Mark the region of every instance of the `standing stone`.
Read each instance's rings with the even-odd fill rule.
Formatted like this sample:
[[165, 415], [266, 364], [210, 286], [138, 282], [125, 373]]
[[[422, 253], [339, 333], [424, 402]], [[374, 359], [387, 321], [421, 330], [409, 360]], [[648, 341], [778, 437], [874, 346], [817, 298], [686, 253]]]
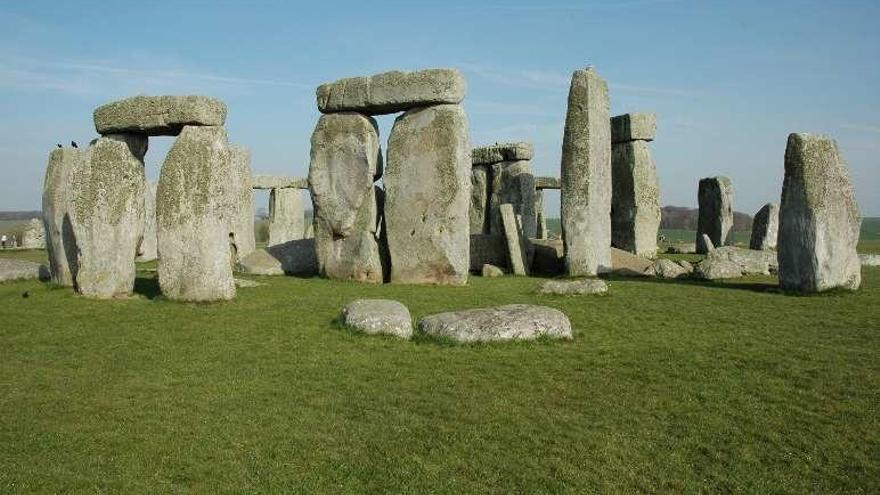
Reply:
[[489, 169], [487, 165], [472, 165], [471, 178], [472, 190], [469, 214], [470, 222], [470, 235], [485, 234], [489, 233], [490, 228], [489, 219], [489, 198], [490, 186], [489, 182], [490, 178]]
[[471, 157], [467, 115], [460, 105], [439, 105], [408, 111], [396, 119], [389, 139], [388, 164], [384, 181], [386, 190], [385, 214], [391, 265], [391, 281], [403, 283], [465, 284], [467, 280], [469, 264], [469, 204], [471, 193]]
[[157, 229], [160, 255], [158, 269], [161, 292], [170, 299], [186, 301], [211, 301], [233, 299], [236, 292], [232, 270], [232, 252], [230, 223], [225, 216], [231, 195], [229, 180], [226, 174], [231, 153], [225, 129], [218, 126], [185, 126], [168, 153], [162, 169], [157, 192]]
[[753, 220], [750, 242], [750, 249], [757, 250], [772, 250], [776, 248], [779, 222], [779, 205], [775, 203], [768, 203], [761, 208], [756, 214]]
[[523, 236], [512, 205], [504, 203], [500, 207], [502, 220], [509, 258], [512, 271], [515, 275], [528, 275], [527, 269], [528, 265], [528, 258], [524, 244]]
[[304, 210], [300, 189], [284, 188], [285, 189], [272, 189], [270, 193], [269, 206], [268, 245], [271, 246], [283, 244], [291, 240], [301, 239], [304, 231]]
[[70, 221], [70, 211], [72, 195], [70, 184], [70, 175], [77, 162], [81, 159], [81, 150], [74, 148], [64, 148], [51, 151], [44, 182], [42, 201], [42, 214], [45, 227], [51, 278], [52, 282], [64, 286], [73, 286], [76, 273], [77, 251], [75, 238]]
[[311, 139], [311, 160], [309, 174], [314, 210], [314, 231], [320, 274], [328, 278], [377, 283], [383, 283], [383, 271], [378, 234], [380, 199], [381, 192], [373, 184], [381, 176], [382, 164], [377, 124], [374, 119], [354, 112], [321, 115]]
[[791, 134], [788, 139], [785, 157], [785, 174], [779, 216], [779, 227], [777, 253], [779, 264], [778, 273], [781, 287], [785, 290], [804, 292], [817, 292], [839, 287], [855, 291], [860, 285], [861, 269], [856, 247], [859, 238], [861, 219], [847, 165], [840, 154], [836, 141], [826, 136], [807, 134]]
[[563, 237], [567, 271], [570, 276], [590, 276], [609, 271], [611, 267], [611, 226], [610, 215], [612, 194], [610, 108], [607, 84], [594, 69], [576, 70], [572, 77], [563, 140], [561, 168], [561, 209]]
[[[229, 168], [226, 177], [229, 194], [223, 198], [228, 200], [225, 206], [225, 217], [229, 222], [229, 230], [232, 234], [232, 239], [235, 263], [239, 262], [256, 249], [254, 222], [255, 216], [251, 178], [250, 153], [247, 148], [237, 145], [230, 145], [230, 159], [226, 162]], [[300, 215], [299, 227], [302, 228], [302, 215]]]
[[158, 259], [158, 243], [156, 227], [156, 184], [149, 180], [146, 182], [144, 204], [144, 228], [141, 241], [137, 253], [137, 261], [145, 262]]
[[726, 177], [720, 176], [701, 179], [699, 183], [698, 196], [699, 209], [698, 218], [698, 227], [696, 235], [697, 254], [704, 254], [708, 253], [708, 248], [702, 240], [702, 235], [706, 233], [715, 248], [730, 244], [733, 222], [733, 189], [731, 180]]
[[21, 246], [26, 249], [43, 249], [46, 247], [45, 228], [41, 219], [33, 218], [28, 223], [22, 234], [21, 242]]
[[511, 204], [516, 215], [522, 216], [523, 222], [523, 235], [527, 238], [534, 238], [537, 234], [537, 217], [535, 209], [535, 178], [531, 172], [530, 161], [526, 160], [498, 162], [492, 165], [492, 182], [490, 198], [489, 217], [490, 233], [504, 235], [504, 229], [500, 208], [502, 204]]
[[355, 111], [367, 114], [387, 114], [430, 105], [461, 103], [465, 95], [467, 87], [465, 78], [461, 72], [455, 69], [427, 69], [413, 72], [392, 71], [365, 77], [346, 78], [319, 86], [316, 93], [318, 110], [324, 113], [347, 111]]
[[131, 135], [125, 136], [116, 135], [99, 138], [90, 144], [72, 170], [70, 178], [73, 192], [70, 216], [78, 254], [75, 284], [77, 291], [86, 296], [100, 298], [126, 297], [133, 291], [136, 272], [135, 261], [140, 240], [143, 234], [145, 216], [144, 207], [146, 184], [143, 160], [147, 145], [147, 137]]
[[536, 233], [535, 238], [540, 239], [546, 239], [550, 235], [547, 227], [545, 214], [544, 212], [543, 189], [536, 189], [534, 195], [534, 207], [536, 218]]
[[653, 258], [657, 251], [657, 239], [661, 217], [659, 184], [655, 165], [646, 141], [640, 140], [615, 143], [612, 147], [613, 188], [611, 213], [612, 233], [612, 246], [643, 257]]

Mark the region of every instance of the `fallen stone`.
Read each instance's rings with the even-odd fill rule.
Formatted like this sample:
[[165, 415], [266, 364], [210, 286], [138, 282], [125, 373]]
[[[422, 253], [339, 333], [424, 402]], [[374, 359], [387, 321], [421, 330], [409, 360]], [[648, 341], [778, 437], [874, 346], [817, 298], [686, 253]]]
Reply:
[[504, 276], [504, 271], [500, 268], [494, 265], [488, 264], [484, 264], [481, 270], [481, 274], [483, 277], [487, 277], [491, 278]]
[[631, 113], [617, 116], [611, 118], [611, 135], [612, 143], [621, 143], [635, 141], [651, 141], [655, 139], [657, 123], [655, 114], [651, 113]]
[[81, 150], [74, 148], [54, 149], [50, 155], [44, 182], [42, 201], [42, 213], [45, 226], [49, 264], [52, 282], [62, 286], [73, 286], [77, 267], [77, 246], [70, 219], [72, 198], [71, 173], [77, 162], [82, 159]]
[[772, 250], [776, 248], [778, 231], [779, 215], [779, 208], [778, 204], [772, 203], [768, 203], [761, 208], [756, 214], [753, 220], [750, 242], [750, 249], [757, 250]]
[[708, 252], [708, 247], [702, 240], [703, 233], [707, 235], [713, 246], [718, 247], [729, 244], [733, 225], [733, 189], [731, 180], [726, 177], [712, 177], [699, 180], [698, 203], [699, 201], [698, 227], [696, 235], [696, 241], [697, 253], [704, 254]]
[[535, 238], [537, 233], [537, 218], [535, 208], [535, 195], [536, 191], [529, 161], [518, 161], [496, 163], [491, 166], [492, 183], [489, 201], [489, 232], [495, 234], [504, 234], [504, 227], [502, 221], [500, 208], [503, 203], [511, 204], [515, 214], [523, 218], [523, 237], [528, 238]]
[[535, 178], [535, 185], [536, 189], [561, 189], [561, 182], [559, 178], [553, 177], [540, 176]]
[[710, 251], [707, 255], [707, 259], [716, 260], [725, 260], [730, 261], [738, 265], [742, 273], [747, 275], [756, 274], [768, 275], [777, 271], [778, 266], [776, 253], [772, 251], [760, 251], [740, 248], [733, 246], [724, 246]]
[[509, 267], [509, 260], [506, 238], [502, 235], [482, 234], [470, 235], [470, 270], [479, 272], [484, 264], [489, 264], [502, 267]]
[[0, 282], [19, 280], [37, 279], [47, 281], [50, 279], [49, 268], [45, 265], [29, 261], [7, 258], [0, 258]]
[[613, 246], [647, 258], [655, 258], [657, 251], [657, 240], [661, 217], [660, 202], [660, 188], [655, 164], [646, 141], [630, 141], [613, 144], [612, 151], [613, 187], [611, 213], [612, 234], [611, 239]]
[[534, 156], [534, 148], [532, 143], [522, 142], [517, 142], [513, 143], [507, 143], [478, 147], [472, 149], [472, 165], [491, 165], [497, 163], [511, 161], [530, 161]]
[[521, 304], [512, 304], [498, 307], [442, 313], [423, 318], [420, 323], [420, 329], [427, 334], [438, 337], [449, 338], [458, 342], [500, 341], [507, 340], [531, 340], [541, 337], [568, 339], [572, 338], [571, 324], [565, 314], [556, 309], [540, 306]]
[[599, 279], [583, 279], [579, 280], [549, 280], [542, 283], [538, 288], [538, 293], [546, 295], [584, 295], [603, 294], [607, 293], [608, 289], [607, 283]]
[[355, 111], [369, 115], [395, 113], [425, 106], [460, 103], [464, 99], [467, 88], [465, 79], [461, 72], [455, 69], [428, 69], [412, 72], [392, 71], [365, 77], [346, 78], [319, 86], [317, 90], [317, 105], [320, 112], [325, 113], [347, 111]]
[[94, 120], [96, 129], [99, 134], [128, 133], [156, 136], [162, 135], [177, 136], [185, 126], [222, 126], [225, 122], [227, 110], [225, 104], [217, 99], [204, 96], [190, 95], [188, 96], [137, 96], [117, 101], [98, 107], [94, 112]]
[[694, 265], [689, 262], [685, 260], [678, 260], [677, 262], [679, 266], [683, 268], [686, 272], [689, 275], [693, 273], [694, 269]]
[[297, 189], [274, 189], [270, 191], [269, 208], [268, 231], [268, 245], [273, 246], [302, 238], [304, 230], [304, 210], [301, 191]]
[[[255, 213], [251, 180], [251, 159], [250, 152], [247, 148], [237, 145], [229, 145], [229, 160], [224, 162], [228, 168], [225, 176], [226, 186], [228, 192], [224, 197], [224, 218], [228, 221], [233, 253], [233, 258], [236, 263], [256, 249], [254, 222]], [[303, 221], [300, 215], [299, 232], [301, 234]], [[272, 236], [272, 228], [270, 224], [270, 243]]]
[[677, 263], [668, 259], [662, 258], [654, 261], [650, 267], [646, 271], [647, 275], [659, 278], [668, 279], [673, 279], [685, 277], [690, 274], [690, 272]]
[[515, 214], [512, 205], [503, 203], [500, 207], [505, 238], [508, 250], [508, 254], [512, 271], [514, 275], [528, 275], [527, 267], [528, 267], [527, 261], [528, 257], [525, 249], [523, 235], [517, 223]]
[[251, 180], [252, 189], [309, 189], [308, 179], [301, 177], [269, 176], [270, 175], [254, 175]]
[[384, 180], [386, 196], [385, 212], [388, 246], [391, 262], [391, 282], [406, 283], [463, 284], [467, 281], [469, 265], [469, 233], [470, 173], [471, 165], [468, 120], [460, 105], [440, 105], [408, 111], [396, 119], [389, 140], [387, 156], [388, 162]]
[[21, 243], [21, 247], [27, 249], [46, 249], [46, 239], [44, 223], [40, 218], [34, 218], [29, 221], [22, 234]]
[[667, 247], [667, 254], [692, 254], [696, 253], [696, 245], [693, 243], [678, 243]]
[[413, 334], [412, 318], [407, 307], [398, 301], [379, 299], [360, 299], [348, 304], [342, 311], [342, 319], [345, 326], [357, 331], [369, 334], [386, 334], [408, 340]]
[[860, 262], [856, 249], [860, 233], [861, 217], [847, 166], [840, 153], [836, 141], [826, 136], [807, 134], [791, 134], [788, 139], [785, 157], [785, 175], [779, 214], [778, 251], [780, 285], [784, 290], [802, 292], [818, 292], [834, 288], [854, 290], [859, 288], [861, 280]]
[[318, 274], [318, 265], [315, 250], [315, 239], [300, 239], [254, 251], [239, 262], [238, 270], [243, 273], [253, 275], [276, 275], [313, 276]]
[[644, 277], [648, 268], [652, 265], [652, 261], [650, 260], [616, 248], [611, 248], [612, 268], [611, 273], [616, 275], [638, 277]]
[[145, 184], [144, 205], [144, 227], [140, 242], [137, 251], [137, 261], [144, 262], [156, 260], [158, 257], [158, 244], [156, 220], [156, 184], [148, 179]]
[[880, 266], [880, 255], [872, 254], [860, 254], [859, 257], [861, 266], [869, 266], [873, 267], [876, 266]]
[[563, 239], [565, 246], [567, 272], [571, 276], [592, 276], [611, 270], [611, 224], [610, 220], [612, 175], [611, 164], [610, 108], [607, 83], [592, 69], [574, 71], [572, 78], [563, 139], [561, 169], [561, 208]]
[[724, 259], [705, 259], [697, 264], [694, 270], [694, 276], [701, 279], [710, 280], [737, 278], [742, 276], [742, 271], [740, 265], [731, 261]]
[[489, 178], [488, 167], [484, 165], [473, 165], [471, 173], [471, 181], [472, 189], [469, 213], [470, 227], [470, 231], [471, 235], [489, 233]]

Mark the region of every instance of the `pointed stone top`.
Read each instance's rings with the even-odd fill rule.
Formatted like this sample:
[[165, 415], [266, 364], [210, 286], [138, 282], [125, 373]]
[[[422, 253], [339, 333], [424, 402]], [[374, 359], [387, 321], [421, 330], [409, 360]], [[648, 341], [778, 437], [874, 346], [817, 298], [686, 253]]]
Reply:
[[162, 96], [136, 96], [109, 103], [98, 107], [94, 112], [94, 120], [96, 129], [99, 134], [130, 133], [152, 136], [166, 135], [175, 136], [179, 134], [184, 126], [222, 126], [225, 122], [227, 111], [226, 105], [222, 101], [211, 97], [195, 95], [179, 96], [166, 95]]

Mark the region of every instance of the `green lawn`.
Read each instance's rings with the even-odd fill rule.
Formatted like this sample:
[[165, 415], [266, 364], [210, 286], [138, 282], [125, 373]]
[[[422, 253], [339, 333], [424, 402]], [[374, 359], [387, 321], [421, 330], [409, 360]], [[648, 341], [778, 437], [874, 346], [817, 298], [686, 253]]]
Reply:
[[[880, 483], [880, 269], [865, 269], [862, 291], [802, 298], [780, 294], [769, 277], [750, 278], [731, 284], [613, 279], [608, 296], [564, 298], [534, 295], [537, 278], [472, 279], [467, 287], [372, 286], [315, 279], [249, 277], [266, 285], [240, 291], [236, 301], [209, 305], [173, 303], [158, 297], [156, 283], [146, 271], [137, 281], [139, 296], [125, 301], [92, 301], [38, 282], [0, 283], [0, 492], [191, 493], [778, 493], [879, 493]], [[574, 341], [455, 346], [420, 337], [408, 342], [353, 334], [334, 323], [342, 305], [358, 297], [388, 297], [405, 302], [416, 319], [435, 312], [517, 302], [544, 304], [564, 310], [576, 328]]]

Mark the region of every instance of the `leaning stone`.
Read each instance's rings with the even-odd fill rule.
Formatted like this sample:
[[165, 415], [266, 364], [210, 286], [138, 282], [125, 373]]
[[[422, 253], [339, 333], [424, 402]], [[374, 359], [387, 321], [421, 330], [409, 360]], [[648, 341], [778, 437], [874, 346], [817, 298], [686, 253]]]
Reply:
[[694, 275], [698, 278], [706, 280], [711, 280], [737, 278], [742, 276], [742, 271], [740, 265], [731, 261], [724, 259], [705, 259], [695, 266]]
[[719, 247], [730, 244], [733, 224], [733, 189], [731, 179], [721, 176], [701, 179], [699, 183], [698, 200], [699, 204], [698, 225], [696, 236], [697, 254], [706, 254], [710, 248], [708, 244], [704, 242], [702, 236], [706, 234], [714, 247]]
[[535, 178], [535, 185], [536, 189], [557, 189], [557, 190], [561, 188], [561, 183], [560, 179], [555, 177], [540, 176]]
[[613, 143], [621, 143], [633, 141], [651, 141], [655, 139], [657, 123], [656, 122], [656, 115], [652, 113], [630, 113], [616, 116], [611, 119], [611, 138]]
[[385, 213], [392, 282], [410, 283], [463, 284], [467, 281], [469, 262], [469, 216], [471, 159], [467, 116], [460, 105], [440, 105], [408, 111], [396, 119], [390, 136], [387, 155], [388, 162], [384, 180], [386, 195]]
[[268, 231], [268, 245], [273, 246], [302, 238], [304, 230], [304, 210], [302, 198], [302, 194], [299, 189], [274, 189], [270, 191], [269, 208]]
[[603, 294], [607, 293], [608, 289], [607, 283], [599, 279], [584, 279], [580, 280], [549, 280], [542, 283], [538, 288], [538, 293], [546, 295], [584, 295]]
[[856, 249], [860, 233], [861, 217], [847, 166], [840, 153], [836, 141], [826, 136], [806, 134], [791, 134], [788, 139], [785, 157], [785, 175], [779, 217], [778, 250], [780, 286], [785, 290], [801, 292], [817, 292], [835, 288], [858, 290], [861, 280], [860, 263]]
[[482, 234], [470, 235], [470, 270], [479, 272], [484, 264], [490, 264], [502, 267], [509, 267], [509, 260], [506, 240], [503, 235]]
[[772, 203], [766, 203], [756, 214], [753, 220], [750, 242], [750, 249], [757, 250], [772, 250], [776, 248], [778, 231], [779, 209], [778, 204]]
[[318, 274], [318, 267], [314, 239], [292, 240], [283, 244], [255, 250], [239, 262], [238, 269], [243, 273], [254, 275], [279, 275], [312, 276]]
[[710, 251], [707, 255], [707, 259], [716, 260], [727, 260], [739, 265], [742, 273], [747, 275], [752, 274], [760, 274], [767, 275], [777, 271], [778, 266], [776, 253], [771, 251], [760, 251], [740, 248], [733, 246], [724, 246]]
[[522, 142], [514, 142], [478, 147], [472, 149], [472, 161], [473, 165], [489, 165], [502, 162], [511, 161], [526, 161], [531, 160], [534, 156], [534, 148], [532, 143]]
[[27, 226], [22, 233], [21, 246], [26, 249], [46, 249], [45, 229], [42, 219], [34, 218], [29, 221]]
[[489, 229], [492, 234], [504, 234], [500, 208], [503, 203], [512, 204], [515, 215], [523, 217], [523, 238], [535, 238], [537, 234], [537, 217], [535, 209], [535, 179], [531, 172], [530, 162], [525, 161], [495, 163], [491, 167], [492, 186], [489, 201]]
[[465, 79], [461, 72], [455, 69], [428, 69], [412, 72], [392, 71], [365, 77], [346, 78], [319, 86], [317, 90], [317, 107], [323, 113], [354, 111], [370, 115], [394, 113], [432, 105], [460, 103], [464, 98], [467, 87]]
[[210, 301], [232, 299], [236, 292], [232, 271], [234, 260], [229, 221], [224, 216], [232, 195], [225, 172], [230, 169], [226, 162], [232, 158], [225, 128], [216, 127], [185, 126], [169, 151], [161, 171], [157, 192], [157, 227], [160, 257], [158, 267], [159, 282], [163, 294], [170, 299], [186, 301]]
[[99, 134], [128, 133], [156, 136], [162, 135], [177, 136], [185, 126], [224, 126], [227, 111], [226, 106], [221, 100], [205, 96], [189, 95], [187, 96], [137, 96], [117, 101], [98, 107], [94, 112], [94, 120], [96, 129]]
[[484, 165], [473, 165], [471, 173], [471, 181], [472, 189], [469, 213], [470, 227], [470, 235], [489, 233], [489, 182], [489, 178], [488, 167]]
[[[233, 251], [233, 258], [236, 263], [256, 249], [256, 243], [254, 225], [255, 214], [253, 200], [253, 193], [251, 181], [251, 157], [250, 152], [247, 148], [237, 145], [229, 145], [229, 159], [225, 162], [228, 168], [225, 177], [227, 192], [224, 196], [225, 202], [223, 207], [224, 217], [228, 222]], [[300, 215], [299, 227], [302, 232], [302, 215]], [[272, 231], [270, 225], [270, 239]]]
[[354, 280], [363, 282], [382, 283], [384, 278], [378, 233], [379, 217], [379, 192], [375, 190], [374, 181], [382, 176], [382, 163], [377, 124], [372, 118], [352, 112], [321, 115], [311, 138], [311, 160], [309, 174], [314, 210], [314, 228], [320, 275], [333, 279]]
[[517, 224], [515, 214], [512, 205], [508, 204], [502, 204], [500, 208], [501, 212], [503, 228], [508, 250], [508, 254], [512, 271], [516, 275], [528, 275], [527, 266], [527, 256], [526, 249], [524, 245], [525, 240]]
[[[75, 286], [78, 292], [89, 297], [102, 298], [124, 297], [130, 295], [134, 287], [136, 271], [135, 261], [140, 240], [143, 234], [145, 215], [144, 209], [146, 182], [143, 163], [122, 140], [100, 138], [93, 142], [84, 152], [72, 171], [70, 177], [72, 190], [71, 213], [70, 218], [78, 254]], [[147, 137], [139, 137], [145, 142]]]
[[504, 271], [500, 268], [494, 265], [490, 264], [483, 264], [481, 271], [481, 275], [484, 277], [491, 278], [500, 277], [504, 276]]
[[861, 266], [869, 266], [871, 267], [880, 266], [880, 255], [872, 254], [860, 254], [859, 257]]
[[592, 69], [574, 71], [572, 78], [562, 147], [561, 184], [561, 209], [563, 238], [565, 245], [567, 271], [570, 276], [590, 276], [609, 271], [611, 267], [611, 228], [610, 217], [612, 176], [611, 163], [610, 108], [607, 83]]
[[613, 188], [611, 213], [612, 235], [612, 246], [622, 249], [647, 258], [653, 258], [657, 252], [657, 240], [661, 217], [660, 202], [660, 190], [655, 164], [646, 141], [631, 141], [614, 144], [612, 148]]
[[42, 201], [42, 213], [45, 226], [49, 263], [52, 281], [61, 286], [73, 286], [77, 268], [77, 246], [71, 223], [71, 204], [73, 193], [71, 186], [71, 173], [77, 162], [82, 159], [81, 149], [64, 148], [51, 151], [44, 181]]
[[156, 260], [158, 257], [158, 245], [156, 219], [156, 184], [148, 179], [145, 186], [144, 205], [144, 227], [137, 253], [137, 261], [143, 262]]
[[30, 261], [7, 258], [0, 258], [0, 282], [19, 280], [37, 279], [45, 281], [50, 279], [49, 268], [45, 265]]
[[258, 175], [254, 175], [251, 180], [251, 182], [253, 189], [309, 189], [308, 179], [303, 177], [290, 177], [280, 176]]
[[662, 258], [654, 261], [652, 265], [646, 271], [647, 275], [665, 279], [672, 279], [681, 278], [687, 276], [690, 272], [677, 263], [668, 259]]
[[696, 245], [697, 246], [696, 251], [698, 253], [707, 254], [712, 252], [715, 248], [715, 246], [708, 234], [701, 234]]
[[500, 341], [507, 340], [531, 340], [542, 337], [568, 339], [572, 338], [571, 324], [565, 314], [556, 309], [540, 306], [521, 304], [513, 304], [491, 308], [475, 309], [437, 314], [423, 318], [420, 323], [420, 329], [429, 335], [451, 339], [458, 342]]
[[379, 299], [360, 299], [346, 305], [342, 312], [342, 320], [344, 325], [354, 330], [369, 334], [386, 334], [408, 340], [413, 334], [412, 318], [407, 307], [398, 301]]

